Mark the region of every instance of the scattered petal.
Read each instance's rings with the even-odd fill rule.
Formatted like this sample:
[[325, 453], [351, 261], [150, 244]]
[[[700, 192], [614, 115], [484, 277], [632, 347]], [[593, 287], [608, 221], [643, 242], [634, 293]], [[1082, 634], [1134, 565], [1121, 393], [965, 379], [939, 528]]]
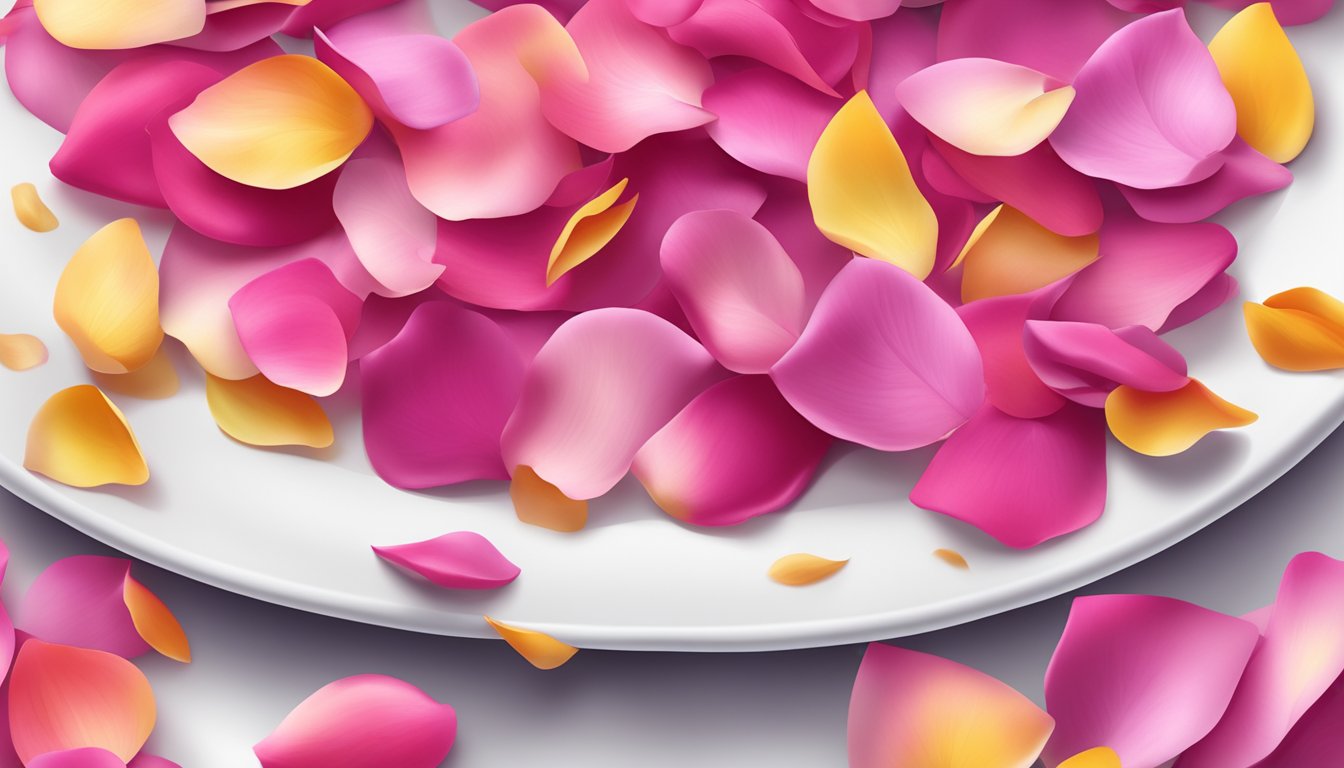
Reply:
[[1149, 221], [1171, 223], [1185, 223], [1202, 221], [1237, 201], [1285, 188], [1294, 179], [1291, 171], [1256, 151], [1238, 137], [1223, 152], [1223, 165], [1217, 172], [1205, 180], [1192, 184], [1162, 189], [1144, 190], [1119, 185], [1119, 189], [1136, 213]]
[[61, 391], [49, 398], [38, 411], [29, 428], [23, 467], [67, 485], [84, 488], [108, 484], [141, 485], [148, 481], [149, 472], [138, 443], [122, 412], [96, 386], [78, 385]]
[[1344, 368], [1344, 303], [1314, 288], [1300, 287], [1271, 296], [1262, 304], [1246, 302], [1243, 308], [1248, 334], [1255, 349], [1265, 361], [1279, 368], [1292, 371], [1314, 371]]
[[1028, 321], [1048, 316], [1051, 306], [1061, 290], [1060, 286], [1051, 286], [1026, 294], [996, 297], [975, 301], [957, 308], [958, 314], [972, 335], [980, 352], [984, 368], [987, 401], [999, 409], [1017, 418], [1035, 418], [1048, 415], [1062, 407], [1064, 400], [1043, 382], [1031, 365], [1024, 347], [1024, 326]]
[[580, 650], [541, 632], [508, 625], [485, 615], [484, 620], [521, 656], [536, 668], [544, 670], [555, 669], [567, 662]]
[[405, 296], [429, 288], [444, 270], [443, 265], [432, 263], [437, 247], [437, 219], [412, 196], [406, 183], [404, 170], [395, 156], [378, 155], [367, 157], [357, 157], [346, 164], [335, 187], [333, 198], [334, 211], [362, 265], [381, 286], [380, 294], [393, 297]]
[[206, 373], [206, 397], [211, 413], [220, 429], [239, 442], [257, 446], [282, 446], [293, 445], [321, 448], [329, 447], [334, 441], [333, 428], [321, 405], [308, 394], [276, 385], [260, 374], [243, 380], [228, 380]]
[[1257, 415], [1218, 397], [1200, 382], [1193, 378], [1180, 389], [1163, 392], [1147, 392], [1124, 385], [1118, 387], [1107, 397], [1105, 405], [1106, 418], [1111, 431], [1120, 442], [1136, 452], [1151, 456], [1169, 456], [1185, 451], [1212, 431], [1246, 426], [1256, 421]]
[[119, 50], [103, 51], [89, 51], [72, 49], [54, 40], [43, 27], [31, 7], [18, 3], [2, 21], [8, 28], [8, 35], [0, 35], [4, 40], [5, 79], [16, 100], [37, 118], [62, 132], [67, 131], [79, 106], [94, 87], [110, 70], [127, 58], [128, 52]]
[[34, 336], [27, 334], [0, 334], [0, 364], [13, 371], [25, 371], [44, 364], [48, 359], [48, 350], [41, 340]]
[[1166, 392], [1179, 389], [1188, 383], [1185, 360], [1178, 351], [1163, 341], [1151, 330], [1143, 326], [1131, 326], [1114, 331], [1098, 324], [1032, 319], [1025, 322], [1023, 346], [1031, 367], [1045, 384], [1058, 393], [1083, 405], [1096, 408], [1104, 407], [1107, 396], [1119, 384], [1148, 392]]
[[990, 297], [1026, 293], [1043, 287], [1078, 272], [1097, 260], [1099, 253], [1099, 238], [1095, 235], [1064, 237], [1049, 230], [1015, 209], [1005, 206], [966, 251], [963, 261], [962, 300], [968, 302]]
[[444, 535], [425, 541], [392, 546], [374, 546], [373, 551], [382, 559], [422, 576], [438, 586], [450, 589], [470, 589], [475, 590], [500, 588], [514, 581], [520, 573], [520, 569], [501, 554], [484, 536], [471, 532], [463, 531]]
[[768, 572], [769, 577], [778, 583], [789, 586], [805, 586], [828, 578], [846, 566], [850, 560], [833, 560], [806, 553], [797, 553], [781, 557], [772, 564]]
[[85, 49], [124, 49], [135, 48], [191, 36], [201, 31], [205, 25], [206, 5], [199, 0], [132, 0], [114, 3], [99, 2], [95, 0], [33, 0], [32, 5], [43, 27], [59, 42], [72, 48]]
[[33, 184], [25, 182], [12, 186], [11, 191], [12, 203], [16, 217], [23, 226], [35, 232], [43, 233], [52, 231], [58, 227], [59, 223], [57, 218], [46, 204], [41, 199], [36, 188]]
[[954, 550], [944, 548], [934, 549], [934, 556], [951, 566], [957, 568], [964, 570], [969, 570], [969, 564], [964, 556], [960, 553]]
[[562, 532], [575, 532], [583, 529], [587, 523], [588, 501], [568, 498], [555, 486], [547, 482], [526, 465], [519, 465], [514, 470], [510, 486], [510, 496], [518, 519], [524, 523]]
[[547, 265], [546, 279], [548, 287], [566, 273], [588, 260], [615, 237], [628, 220], [638, 200], [637, 194], [621, 204], [616, 203], [626, 189], [629, 179], [625, 178], [618, 182], [609, 189], [578, 208], [565, 224], [551, 249]]

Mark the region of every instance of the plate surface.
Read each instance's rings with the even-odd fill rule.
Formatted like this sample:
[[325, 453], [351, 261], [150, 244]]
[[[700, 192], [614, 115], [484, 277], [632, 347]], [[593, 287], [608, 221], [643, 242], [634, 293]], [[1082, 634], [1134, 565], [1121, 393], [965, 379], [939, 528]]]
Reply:
[[[931, 451], [900, 455], [853, 449], [836, 451], [815, 486], [791, 509], [726, 531], [687, 528], [662, 515], [629, 479], [592, 507], [588, 530], [570, 536], [520, 524], [499, 484], [476, 484], [429, 493], [401, 492], [378, 481], [363, 454], [353, 383], [335, 397], [336, 446], [321, 452], [258, 450], [235, 443], [217, 431], [204, 401], [202, 376], [172, 343], [182, 390], [167, 400], [141, 400], [109, 391], [132, 423], [151, 466], [152, 480], [142, 488], [86, 491], [53, 484], [20, 468], [28, 422], [43, 400], [60, 388], [93, 380], [51, 318], [51, 295], [66, 258], [94, 229], [123, 215], [139, 217], [157, 254], [170, 217], [96, 198], [55, 182], [44, 167], [61, 137], [0, 95], [0, 181], [33, 181], [63, 222], [59, 230], [42, 236], [22, 229], [7, 211], [0, 214], [0, 332], [34, 332], [52, 348], [49, 364], [22, 374], [0, 370], [0, 483], [69, 524], [129, 554], [219, 587], [297, 608], [399, 628], [462, 636], [492, 636], [481, 614], [536, 628], [583, 647], [646, 650], [745, 651], [818, 646], [893, 637], [961, 623], [1061, 593], [1145, 558], [1202, 528], [1263, 488], [1303, 457], [1344, 418], [1344, 388], [1336, 374], [1284, 374], [1263, 364], [1247, 341], [1238, 301], [1167, 337], [1189, 357], [1192, 372], [1221, 395], [1261, 414], [1251, 428], [1211, 436], [1185, 454], [1164, 460], [1141, 457], [1112, 442], [1108, 457], [1110, 491], [1106, 515], [1086, 530], [1027, 552], [1009, 551], [969, 527], [914, 507], [905, 499]], [[1318, 135], [1293, 168], [1298, 180], [1284, 192], [1236, 206], [1222, 216], [1241, 242], [1242, 254], [1232, 269], [1248, 299], [1307, 284], [1344, 296], [1344, 261], [1337, 228], [1344, 205], [1344, 84], [1343, 11], [1291, 33], [1316, 83]], [[493, 593], [456, 595], [406, 580], [371, 554], [369, 545], [416, 541], [456, 529], [484, 533], [524, 570], [515, 585]], [[764, 576], [778, 556], [800, 550], [853, 561], [837, 577], [805, 589], [782, 588]], [[969, 571], [954, 570], [930, 554], [938, 547], [956, 548], [972, 563]]]

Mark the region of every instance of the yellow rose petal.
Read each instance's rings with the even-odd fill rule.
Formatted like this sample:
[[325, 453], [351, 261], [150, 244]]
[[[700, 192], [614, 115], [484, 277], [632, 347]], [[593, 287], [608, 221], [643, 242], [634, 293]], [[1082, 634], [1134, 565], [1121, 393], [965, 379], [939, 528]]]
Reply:
[[1277, 294], [1265, 300], [1264, 305], [1247, 302], [1243, 307], [1249, 337], [1260, 356], [1271, 365], [1290, 371], [1314, 371], [1344, 368], [1344, 303], [1316, 289], [1303, 287]]
[[281, 55], [253, 63], [201, 92], [191, 104], [168, 120], [173, 133], [193, 155], [218, 174], [242, 184], [269, 189], [288, 189], [315, 180], [340, 166], [367, 136], [373, 124], [373, 114], [354, 89], [323, 63], [307, 55]]
[[1025, 293], [1050, 284], [1087, 266], [1098, 258], [1099, 237], [1094, 234], [1077, 237], [1066, 237], [1052, 232], [1016, 209], [1004, 206], [965, 253], [962, 289], [962, 301], [967, 302], [990, 297]]
[[1118, 755], [1115, 751], [1107, 747], [1097, 747], [1076, 755], [1059, 764], [1058, 768], [1122, 768], [1122, 764]]
[[812, 151], [807, 170], [808, 195], [816, 225], [829, 239], [864, 256], [891, 262], [922, 280], [927, 277], [934, 263], [939, 226], [934, 211], [916, 187], [902, 150], [866, 92], [861, 90], [835, 114]]
[[184, 663], [191, 662], [190, 646], [186, 635], [177, 619], [160, 599], [128, 574], [123, 586], [123, 598], [137, 632], [150, 646], [163, 655]]
[[94, 373], [94, 380], [100, 388], [107, 392], [143, 399], [164, 399], [172, 396], [179, 390], [180, 382], [175, 367], [162, 345], [159, 350], [149, 362], [135, 371], [123, 374]]
[[335, 441], [332, 425], [319, 403], [310, 395], [277, 385], [260, 375], [242, 380], [227, 380], [206, 373], [206, 396], [211, 413], [221, 430], [239, 442], [259, 446], [276, 446], [293, 445], [321, 448], [329, 446]]
[[0, 334], [0, 365], [14, 371], [24, 371], [41, 365], [48, 360], [48, 350], [41, 340], [34, 336], [27, 334]]
[[969, 565], [965, 557], [960, 553], [954, 550], [943, 548], [935, 549], [933, 554], [942, 561], [954, 567], [965, 570], [969, 569]]
[[515, 468], [510, 486], [510, 494], [518, 519], [523, 522], [561, 532], [574, 532], [585, 528], [588, 510], [588, 501], [570, 499], [557, 488], [543, 479], [529, 466], [521, 465]]
[[500, 622], [486, 615], [484, 620], [520, 655], [536, 668], [544, 670], [554, 669], [566, 663], [580, 650], [539, 631], [524, 629]]
[[801, 586], [811, 584], [827, 578], [845, 567], [849, 560], [833, 560], [806, 553], [797, 553], [784, 556], [773, 563], [768, 572], [769, 577], [778, 583], [790, 586]]
[[60, 391], [45, 402], [33, 418], [28, 432], [24, 467], [61, 483], [75, 487], [94, 487], [107, 484], [140, 485], [148, 480], [149, 472], [138, 443], [122, 412], [93, 385], [79, 385]]
[[1183, 388], [1168, 392], [1145, 392], [1122, 385], [1111, 392], [1105, 403], [1106, 418], [1111, 431], [1120, 442], [1136, 452], [1151, 456], [1170, 456], [1186, 450], [1212, 431], [1245, 426], [1257, 420], [1257, 415], [1218, 397], [1200, 382], [1192, 378]]
[[33, 6], [38, 19], [47, 32], [60, 43], [73, 48], [94, 49], [130, 49], [192, 36], [203, 30], [207, 12], [204, 0], [34, 0]]
[[551, 285], [567, 272], [588, 260], [616, 236], [629, 218], [638, 200], [638, 195], [619, 205], [615, 204], [629, 182], [626, 177], [597, 197], [580, 207], [564, 226], [551, 251], [547, 269], [547, 286]]
[[164, 338], [158, 314], [159, 280], [157, 269], [136, 220], [127, 218], [112, 222], [94, 234], [76, 251], [58, 281], [54, 304], [55, 320], [75, 344], [88, 367], [96, 372], [120, 374], [136, 370], [151, 361]]
[[999, 204], [977, 223], [960, 252], [948, 268], [949, 270], [958, 266], [963, 262], [967, 255], [976, 245], [1004, 209], [1004, 204]]
[[1253, 148], [1277, 162], [1286, 163], [1294, 159], [1305, 147], [1313, 131], [1315, 107], [1312, 91], [1306, 72], [1298, 55], [1277, 19], [1270, 3], [1262, 2], [1247, 7], [1227, 22], [1210, 43], [1209, 48], [1223, 80], [1236, 105], [1238, 134]]
[[52, 231], [58, 227], [59, 223], [57, 218], [47, 205], [41, 199], [36, 188], [33, 184], [24, 182], [16, 185], [11, 190], [12, 202], [16, 217], [22, 225], [33, 231], [41, 233]]

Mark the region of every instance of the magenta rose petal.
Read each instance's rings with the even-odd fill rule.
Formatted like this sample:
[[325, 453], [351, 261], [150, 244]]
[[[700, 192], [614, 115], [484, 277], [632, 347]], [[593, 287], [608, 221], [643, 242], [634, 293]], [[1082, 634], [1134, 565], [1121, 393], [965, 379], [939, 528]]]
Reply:
[[1224, 164], [1217, 172], [1205, 180], [1189, 185], [1150, 190], [1119, 186], [1121, 193], [1139, 215], [1150, 221], [1166, 223], [1184, 223], [1201, 221], [1242, 199], [1282, 189], [1293, 181], [1292, 171], [1261, 154], [1240, 139], [1235, 139], [1223, 153]]
[[1135, 18], [1100, 0], [1017, 0], [1009, 4], [997, 0], [956, 0], [943, 7], [938, 33], [938, 57], [939, 61], [970, 57], [987, 57], [1032, 68], [1064, 82], [1070, 82], [1097, 48], [1114, 33]]
[[1339, 754], [1344, 748], [1344, 736], [1339, 729], [1339, 723], [1344, 720], [1344, 676], [1341, 676], [1303, 715], [1271, 755], [1256, 764], [1256, 768], [1299, 768], [1312, 764], [1323, 756]]
[[902, 4], [901, 0], [807, 0], [818, 9], [841, 19], [858, 22], [869, 21], [889, 16], [895, 13]]
[[61, 132], [67, 132], [81, 103], [103, 77], [129, 56], [129, 52], [118, 50], [78, 50], [64, 46], [49, 35], [38, 20], [32, 5], [15, 6], [4, 19], [8, 32], [4, 41], [4, 61], [6, 80], [15, 98], [34, 116]]
[[425, 541], [389, 546], [374, 546], [373, 550], [380, 558], [421, 576], [438, 586], [449, 589], [483, 590], [500, 588], [514, 581], [520, 573], [520, 569], [506, 558], [484, 537], [474, 532], [462, 531], [442, 535]]
[[725, 152], [740, 162], [761, 172], [805, 182], [807, 164], [814, 146], [831, 118], [843, 103], [839, 99], [823, 94], [776, 70], [758, 67], [720, 77], [704, 94], [703, 105], [718, 118], [707, 126], [707, 132]]
[[[867, 88], [879, 113], [892, 124], [903, 111], [896, 96], [896, 87], [909, 76], [931, 65], [936, 61], [937, 19], [928, 14], [912, 13], [898, 13], [870, 23], [872, 40], [868, 60], [861, 54], [855, 64], [855, 88]], [[902, 144], [903, 149], [908, 152], [912, 149]]]
[[127, 764], [115, 754], [99, 747], [85, 747], [45, 753], [37, 756], [27, 762], [26, 768], [127, 768]]
[[1175, 307], [1157, 332], [1164, 333], [1194, 321], [1200, 318], [1225, 304], [1239, 293], [1239, 282], [1227, 272], [1216, 275], [1190, 298]]
[[1024, 326], [1031, 320], [1047, 317], [1051, 307], [1062, 287], [1053, 285], [1030, 293], [984, 298], [961, 306], [956, 310], [974, 338], [983, 360], [988, 401], [1001, 411], [1019, 418], [1035, 418], [1048, 415], [1062, 408], [1064, 400], [1042, 381], [1030, 363], [1023, 344]]
[[1130, 326], [1114, 330], [1098, 324], [1034, 319], [1026, 321], [1023, 343], [1030, 365], [1045, 384], [1058, 393], [1083, 405], [1096, 408], [1103, 407], [1107, 396], [1116, 386], [1121, 385], [1148, 392], [1166, 392], [1181, 388], [1189, 382], [1185, 361], [1181, 354], [1145, 326]]
[[55, 562], [41, 573], [27, 592], [18, 615], [19, 626], [30, 635], [49, 642], [104, 651], [129, 659], [148, 653], [152, 648], [137, 630], [124, 596], [131, 563], [126, 559], [100, 556], [72, 556]]
[[126, 768], [182, 768], [178, 764], [163, 757], [141, 752], [126, 764]]

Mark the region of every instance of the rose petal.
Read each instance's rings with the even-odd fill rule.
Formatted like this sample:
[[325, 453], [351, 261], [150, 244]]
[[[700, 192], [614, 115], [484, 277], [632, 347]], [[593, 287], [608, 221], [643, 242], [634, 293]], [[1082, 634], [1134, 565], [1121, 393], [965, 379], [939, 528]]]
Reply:
[[31, 6], [16, 5], [4, 19], [9, 32], [5, 37], [5, 74], [10, 90], [22, 106], [42, 121], [62, 132], [67, 131], [80, 104], [101, 78], [129, 55], [127, 51], [87, 51], [70, 48], [58, 42], [43, 28]]
[[59, 42], [72, 48], [89, 49], [129, 49], [186, 37], [200, 32], [205, 23], [206, 9], [203, 0], [134, 0], [112, 4], [87, 0], [33, 0], [33, 7], [44, 28]]
[[1312, 371], [1344, 368], [1344, 303], [1314, 288], [1304, 287], [1283, 292], [1270, 297], [1262, 304], [1247, 302], [1243, 306], [1248, 335], [1256, 350], [1265, 361], [1279, 368], [1294, 371]]
[[443, 535], [424, 541], [392, 546], [374, 546], [373, 551], [383, 559], [422, 576], [438, 586], [450, 589], [496, 589], [515, 581], [521, 570], [501, 554], [484, 536], [471, 532], [463, 531]]
[[452, 706], [440, 704], [415, 686], [389, 676], [366, 674], [341, 679], [320, 688], [291, 711], [271, 734], [252, 748], [264, 768], [375, 768], [392, 765], [408, 768], [431, 768], [440, 764], [450, 751], [457, 733], [457, 717]]
[[1251, 147], [1279, 163], [1289, 162], [1301, 152], [1311, 135], [1314, 124], [1315, 110], [1311, 87], [1301, 61], [1275, 15], [1275, 11], [1269, 3], [1262, 2], [1250, 5], [1228, 21], [1209, 44], [1209, 49], [1236, 107], [1238, 133]]
[[563, 665], [580, 650], [541, 632], [525, 629], [500, 622], [488, 616], [484, 616], [485, 621], [521, 656], [536, 668], [543, 670], [551, 670]]
[[562, 276], [589, 259], [614, 238], [629, 219], [638, 200], [638, 193], [623, 203], [616, 204], [628, 185], [628, 177], [618, 182], [609, 189], [578, 208], [565, 224], [551, 249], [547, 265], [546, 280], [548, 287]]
[[821, 93], [774, 69], [759, 67], [721, 77], [704, 93], [703, 106], [718, 117], [706, 126], [707, 132], [723, 150], [743, 164], [762, 172], [805, 182], [809, 157], [826, 126], [841, 104], [839, 100]]
[[[1283, 24], [1294, 25], [1313, 22], [1324, 16], [1334, 5], [1334, 0], [1271, 0], [1270, 4], [1276, 15]], [[1207, 0], [1211, 5], [1232, 10], [1240, 10], [1251, 5], [1255, 0]]]
[[48, 358], [48, 350], [41, 340], [34, 336], [27, 334], [0, 334], [0, 364], [12, 371], [22, 371], [32, 369], [45, 363]]
[[963, 570], [969, 570], [969, 565], [964, 555], [954, 550], [944, 548], [934, 549], [934, 556], [951, 566]]
[[990, 297], [1026, 293], [1048, 285], [1089, 266], [1098, 259], [1099, 238], [1095, 235], [1065, 237], [1054, 233], [1015, 209], [1005, 206], [965, 252], [961, 293], [964, 303]]
[[1199, 319], [1221, 306], [1232, 298], [1238, 295], [1239, 285], [1235, 278], [1225, 272], [1216, 275], [1189, 299], [1178, 305], [1171, 313], [1158, 332], [1164, 333]]
[[53, 231], [60, 225], [57, 218], [41, 199], [35, 186], [30, 183], [24, 182], [13, 186], [10, 191], [14, 211], [16, 217], [22, 225], [32, 231], [41, 233]]
[[1077, 598], [1073, 603], [1066, 627], [1045, 675], [1046, 708], [1056, 719], [1056, 729], [1043, 755], [1048, 766], [1093, 746], [1106, 745], [1115, 751], [1126, 768], [1157, 768], [1205, 736], [1221, 718], [1259, 637], [1255, 627], [1247, 622], [1171, 598], [1137, 595], [1102, 595]]
[[1338, 725], [1344, 715], [1344, 677], [1341, 677], [1327, 690], [1297, 722], [1271, 755], [1256, 764], [1257, 768], [1297, 768], [1308, 765], [1324, 756], [1338, 754], [1342, 747]]
[[983, 369], [974, 340], [952, 308], [905, 271], [874, 260], [856, 259], [843, 268], [823, 295], [797, 344], [769, 371], [784, 396], [809, 421], [834, 436], [883, 450], [906, 450], [935, 442], [971, 417], [984, 398]]
[[840, 18], [852, 21], [867, 21], [881, 18], [892, 15], [902, 4], [901, 0], [808, 0], [817, 8]]
[[1124, 385], [1118, 387], [1107, 397], [1105, 405], [1106, 418], [1111, 431], [1120, 442], [1136, 452], [1151, 456], [1169, 456], [1187, 450], [1211, 431], [1246, 426], [1257, 420], [1257, 415], [1220, 398], [1193, 377], [1187, 384], [1179, 389], [1163, 392], [1147, 392]]
[[703, 0], [626, 0], [626, 5], [634, 16], [645, 23], [657, 26], [668, 27], [682, 22], [689, 18], [703, 4]]
[[127, 764], [115, 754], [104, 749], [95, 747], [86, 747], [46, 753], [35, 757], [27, 763], [27, 768], [127, 768]]
[[315, 29], [329, 30], [337, 24], [349, 18], [367, 14], [382, 8], [398, 4], [398, 0], [311, 0], [306, 4], [295, 7], [281, 29], [284, 34], [301, 38], [311, 38]]
[[137, 632], [150, 646], [163, 655], [180, 662], [188, 663], [192, 660], [188, 639], [176, 618], [162, 601], [128, 573], [124, 581], [122, 596]]
[[236, 4], [227, 0], [207, 0], [207, 14], [204, 27], [200, 32], [189, 37], [171, 41], [170, 45], [194, 50], [220, 52], [232, 51], [263, 41], [272, 42], [271, 36], [277, 34], [296, 7], [286, 0], [243, 0]]
[[1202, 181], [1187, 185], [1155, 190], [1142, 190], [1120, 185], [1119, 189], [1136, 213], [1151, 222], [1184, 223], [1201, 221], [1239, 200], [1284, 188], [1294, 180], [1291, 171], [1261, 154], [1238, 138], [1223, 153], [1224, 164], [1215, 174]]
[[126, 768], [183, 768], [177, 764], [162, 757], [141, 752], [126, 765]]
[[139, 446], [122, 412], [94, 386], [78, 385], [61, 391], [49, 398], [35, 415], [29, 427], [24, 463], [25, 468], [67, 485], [84, 488], [108, 484], [141, 485], [148, 481], [149, 472]]
[[797, 553], [781, 557], [772, 564], [768, 572], [769, 578], [778, 583], [789, 586], [804, 586], [826, 579], [845, 567], [850, 560], [833, 560], [806, 553]]
[[1024, 324], [1046, 317], [1061, 289], [1053, 286], [1026, 294], [981, 299], [959, 307], [957, 312], [974, 339], [981, 355], [984, 366], [987, 400], [1001, 411], [1019, 418], [1035, 418], [1051, 414], [1063, 406], [1064, 400], [1043, 383], [1029, 361], [1024, 345]]
[[437, 246], [437, 219], [410, 194], [402, 165], [393, 155], [381, 153], [354, 159], [346, 164], [335, 187], [333, 198], [334, 211], [361, 263], [381, 286], [380, 295], [396, 297], [416, 293], [432, 285], [445, 268], [432, 262]]
[[799, 184], [782, 183], [771, 189], [769, 196], [754, 218], [767, 228], [778, 242], [789, 244], [788, 252], [802, 276], [804, 284], [804, 310], [809, 317], [825, 289], [843, 267], [855, 258], [852, 251], [828, 239], [816, 226], [811, 215], [805, 187]]
[[365, 449], [375, 470], [387, 482], [400, 488], [427, 488], [477, 479], [508, 479], [509, 472], [500, 455], [500, 437], [520, 395], [525, 364], [508, 337], [493, 321], [461, 306], [445, 302], [426, 302], [417, 307], [396, 337], [360, 360], [361, 390]]
[[849, 707], [848, 734], [849, 765], [853, 768], [888, 768], [893, 765], [925, 768], [1030, 768], [1053, 729], [1053, 720], [1023, 695], [988, 675], [946, 659], [874, 642], [868, 646], [856, 678]]
[[223, 379], [206, 373], [206, 397], [211, 413], [220, 429], [234, 439], [246, 444], [260, 446], [284, 446], [293, 445], [321, 448], [329, 447], [335, 441], [332, 426], [321, 406], [309, 395], [274, 384], [261, 375], [241, 380]]
[[888, 261], [923, 279], [932, 270], [938, 234], [938, 221], [927, 201], [916, 187], [901, 149], [865, 91], [859, 93], [845, 104], [826, 127], [809, 160], [807, 177], [809, 197], [818, 228], [834, 241], [868, 257]]
[[569, 498], [553, 485], [540, 478], [531, 467], [521, 465], [515, 468], [510, 486], [510, 495], [518, 519], [524, 523], [562, 532], [575, 532], [584, 528], [587, 521], [588, 501]]
[[1101, 45], [1074, 79], [1077, 98], [1049, 140], [1064, 162], [1084, 173], [1146, 190], [1191, 183], [1210, 177], [1222, 164], [1221, 152], [1236, 135], [1236, 109], [1205, 46], [1188, 25], [1181, 9], [1150, 15], [1123, 28]]
[[[909, 121], [896, 96], [897, 86], [911, 75], [934, 64], [936, 60], [938, 19], [931, 14], [899, 13], [871, 22], [871, 49], [866, 57], [861, 53], [856, 61], [853, 76], [855, 89], [867, 89], [879, 111], [891, 125], [904, 118]], [[902, 5], [911, 6], [910, 0], [905, 0]]]
[[1123, 768], [1118, 755], [1115, 751], [1107, 747], [1096, 747], [1071, 757], [1059, 764], [1058, 768]]
[[9, 682], [9, 724], [16, 753], [26, 764], [38, 755], [82, 747], [104, 748], [125, 762], [135, 755], [144, 744], [156, 720], [154, 697], [147, 679], [134, 665], [117, 655], [28, 639], [19, 651]]
[[1090, 56], [1101, 44], [1133, 18], [1108, 4], [1094, 0], [1019, 0], [1006, 4], [996, 0], [956, 0], [943, 6], [938, 33], [938, 57], [939, 61], [967, 57], [987, 57], [1032, 68], [1063, 82], [1070, 82]]
[[1185, 361], [1178, 351], [1165, 343], [1150, 330], [1142, 326], [1131, 326], [1115, 331], [1097, 324], [1030, 319], [1025, 322], [1023, 345], [1031, 367], [1047, 386], [1074, 401], [1090, 407], [1103, 407], [1108, 394], [1118, 385], [1125, 385], [1141, 391], [1164, 392], [1179, 389], [1188, 383]]

